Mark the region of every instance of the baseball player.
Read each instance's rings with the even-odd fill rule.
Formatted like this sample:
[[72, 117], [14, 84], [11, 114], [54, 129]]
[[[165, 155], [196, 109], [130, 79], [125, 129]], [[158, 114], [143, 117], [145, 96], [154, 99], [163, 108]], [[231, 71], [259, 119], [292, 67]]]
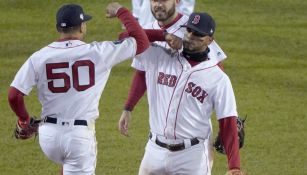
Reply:
[[56, 17], [57, 22], [56, 26], [60, 36], [59, 40], [55, 41], [31, 55], [19, 70], [11, 84], [8, 98], [12, 109], [18, 117], [18, 126], [25, 127], [28, 125], [30, 117], [24, 104], [24, 95], [28, 95], [31, 91], [33, 86], [36, 86], [38, 91], [38, 97], [42, 106], [41, 118], [42, 122], [39, 128], [39, 143], [42, 150], [49, 159], [59, 164], [63, 165], [63, 171], [64, 175], [78, 174], [79, 175], [91, 175], [95, 174], [96, 161], [96, 154], [95, 121], [99, 115], [98, 106], [99, 100], [113, 66], [146, 50], [149, 46], [149, 42], [145, 33], [132, 15], [129, 10], [116, 3], [110, 3], [107, 8], [107, 17], [112, 18], [117, 16], [126, 27], [131, 37], [119, 42], [110, 41], [86, 43], [82, 41], [86, 33], [86, 24], [92, 17], [84, 13], [82, 7], [76, 4], [71, 4], [63, 5], [58, 11]]
[[[147, 24], [151, 23], [157, 19], [151, 14], [152, 11], [150, 3], [153, 2], [157, 2], [162, 0], [132, 0], [132, 8], [133, 16], [137, 18], [141, 26], [145, 26]], [[179, 12], [188, 16], [193, 12], [195, 4], [195, 0], [176, 0], [177, 3], [179, 3], [177, 7], [177, 9]]]
[[[183, 40], [183, 51], [180, 53], [173, 53], [163, 47], [156, 45], [151, 46], [148, 50], [138, 56], [139, 64], [133, 64], [134, 68], [145, 71], [147, 91], [149, 107], [149, 117], [150, 131], [149, 140], [146, 146], [145, 153], [139, 171], [139, 175], [151, 175], [155, 174], [164, 175], [173, 175], [177, 174], [188, 175], [207, 175], [211, 174], [208, 168], [208, 153], [203, 143], [208, 140], [211, 132], [210, 119], [213, 109], [216, 113], [220, 130], [220, 135], [225, 148], [228, 160], [228, 174], [243, 174], [240, 170], [240, 165], [239, 146], [237, 136], [237, 128], [236, 124], [237, 114], [235, 98], [231, 83], [228, 76], [217, 66], [218, 62], [217, 55], [210, 55], [211, 50], [208, 46], [213, 40], [213, 36], [215, 29], [215, 23], [211, 16], [206, 13], [192, 13], [187, 24], [183, 26], [186, 30]], [[120, 120], [119, 127], [122, 133], [127, 133], [129, 121], [129, 117], [123, 115]]]
[[[165, 30], [169, 33], [173, 34], [179, 37], [179, 38], [183, 38], [185, 29], [180, 26], [187, 23], [189, 17], [180, 13], [176, 10], [176, 6], [178, 6], [179, 0], [169, 0], [167, 1], [151, 1], [151, 10], [153, 15], [156, 20], [149, 24], [145, 25], [144, 29], [156, 29]], [[132, 111], [134, 107], [146, 91], [145, 74], [144, 70], [136, 70], [133, 79], [130, 89], [128, 98], [125, 105], [125, 109], [122, 113], [122, 117], [131, 115], [130, 111]], [[225, 59], [226, 59], [226, 55], [214, 40], [209, 46], [210, 50], [209, 54], [211, 58], [216, 58], [220, 62]], [[212, 144], [213, 146], [212, 132], [209, 139], [205, 141], [207, 149], [205, 149], [209, 156], [208, 157], [209, 162], [208, 168], [210, 172], [213, 165], [213, 149]], [[166, 42], [162, 41], [157, 41], [155, 43], [166, 48], [170, 48]], [[136, 65], [140, 64], [138, 60], [134, 58], [133, 65]], [[212, 129], [211, 120], [210, 122], [211, 127]]]

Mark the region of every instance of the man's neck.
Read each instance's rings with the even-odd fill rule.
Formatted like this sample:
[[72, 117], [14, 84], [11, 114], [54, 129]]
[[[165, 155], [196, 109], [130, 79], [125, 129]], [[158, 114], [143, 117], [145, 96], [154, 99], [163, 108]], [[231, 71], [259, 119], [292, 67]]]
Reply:
[[69, 34], [61, 33], [60, 36], [59, 40], [82, 40], [83, 38], [81, 34], [77, 33]]
[[184, 48], [182, 52], [181, 52], [184, 57], [188, 60], [190, 60], [196, 62], [200, 62], [204, 61], [209, 60], [208, 55], [208, 54], [210, 51], [209, 47], [206, 47], [204, 51], [196, 52], [198, 53], [194, 52], [190, 52]]
[[175, 12], [171, 17], [164, 21], [158, 21], [159, 26], [166, 26], [172, 23], [176, 18], [178, 14], [178, 12]]

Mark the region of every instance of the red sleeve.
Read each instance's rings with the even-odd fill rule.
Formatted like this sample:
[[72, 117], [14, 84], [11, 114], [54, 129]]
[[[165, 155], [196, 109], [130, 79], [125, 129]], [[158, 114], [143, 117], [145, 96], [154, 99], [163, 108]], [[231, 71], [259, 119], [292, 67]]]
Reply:
[[129, 93], [128, 98], [126, 101], [125, 108], [125, 110], [132, 111], [134, 107], [138, 102], [144, 94], [147, 88], [146, 86], [145, 77], [145, 71], [141, 71], [137, 70], [136, 71], [133, 78]]
[[139, 54], [146, 50], [149, 46], [149, 41], [145, 33], [139, 24], [136, 20], [132, 15], [128, 9], [124, 8], [120, 8], [117, 13], [117, 16], [122, 22], [125, 26], [129, 34], [129, 36], [136, 38], [137, 48], [136, 54]]
[[222, 62], [220, 62], [217, 64], [220, 69], [225, 72], [224, 70], [224, 66], [223, 66]]
[[147, 29], [145, 31], [147, 36], [150, 41], [150, 42], [161, 41], [165, 41], [165, 35], [164, 37], [165, 31], [163, 30]]
[[24, 94], [17, 89], [13, 87], [10, 87], [8, 95], [8, 100], [11, 108], [19, 118], [20, 120], [25, 121], [29, 119], [29, 115], [26, 109], [24, 101]]
[[[164, 30], [160, 30], [148, 29], [144, 29], [145, 32], [150, 42], [161, 41], [165, 41]], [[126, 31], [125, 31], [119, 34], [119, 40], [121, 40], [125, 38], [129, 37], [129, 33]]]
[[228, 161], [228, 166], [229, 170], [234, 169], [240, 169], [240, 162], [239, 145], [237, 128], [236, 123], [236, 117], [232, 116], [234, 117], [230, 117], [224, 118], [219, 120], [219, 124], [220, 134], [225, 151], [227, 155]]
[[121, 40], [122, 40], [129, 37], [129, 33], [126, 31], [122, 32], [119, 34], [119, 35], [118, 39]]

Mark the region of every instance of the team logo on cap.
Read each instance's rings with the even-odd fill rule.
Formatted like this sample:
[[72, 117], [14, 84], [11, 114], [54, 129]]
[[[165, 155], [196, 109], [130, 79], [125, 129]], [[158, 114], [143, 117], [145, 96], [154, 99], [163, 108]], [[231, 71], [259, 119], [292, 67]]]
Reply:
[[84, 15], [82, 14], [80, 14], [80, 19], [84, 20]]
[[192, 23], [192, 24], [196, 24], [195, 25], [199, 23], [200, 19], [200, 15], [195, 15], [193, 20]]
[[61, 23], [60, 26], [62, 27], [66, 27], [66, 23]]

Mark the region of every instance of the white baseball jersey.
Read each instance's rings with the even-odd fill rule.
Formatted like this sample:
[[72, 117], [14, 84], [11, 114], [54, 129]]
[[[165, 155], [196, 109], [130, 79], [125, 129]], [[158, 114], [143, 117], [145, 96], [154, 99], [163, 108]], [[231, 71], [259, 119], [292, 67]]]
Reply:
[[[183, 38], [185, 31], [186, 33], [186, 28], [180, 26], [186, 24], [189, 18], [188, 16], [179, 14], [181, 17], [176, 20], [166, 28], [162, 28], [159, 25], [157, 20], [150, 24], [148, 24], [143, 28], [148, 29], [156, 29], [160, 30], [162, 29], [167, 30], [167, 32], [175, 35], [179, 37], [179, 38]], [[211, 44], [209, 45], [210, 51], [208, 55], [210, 59], [215, 59], [219, 62], [222, 61], [228, 57], [226, 55], [217, 43], [213, 40]], [[166, 48], [170, 48], [168, 44], [165, 42], [158, 41], [154, 43]], [[132, 66], [137, 65], [140, 67], [140, 70], [144, 71], [143, 67], [142, 69], [141, 67], [138, 60], [136, 59], [134, 59], [132, 65]]]
[[33, 54], [22, 66], [16, 75], [11, 85], [27, 95], [29, 94], [33, 86], [37, 86], [39, 99], [42, 106], [42, 112], [41, 117], [50, 116], [50, 117], [66, 119], [81, 119], [85, 120], [96, 119], [99, 114], [98, 108], [99, 100], [108, 78], [112, 67], [116, 64], [135, 56], [136, 52], [136, 42], [134, 38], [128, 38], [120, 43], [110, 41], [100, 42], [93, 42], [89, 44], [83, 42], [79, 40], [71, 40], [58, 42], [54, 42]]
[[152, 46], [137, 57], [142, 67], [133, 66], [137, 69], [146, 71], [146, 81], [149, 107], [150, 117], [150, 128], [152, 132], [170, 139], [184, 139], [198, 137], [198, 138], [207, 139], [211, 132], [209, 120], [213, 109], [216, 111], [217, 119], [219, 119], [230, 116], [237, 116], [235, 98], [231, 83], [227, 75], [216, 65], [219, 62], [214, 59], [202, 62], [192, 68], [189, 63], [184, 57], [177, 53], [172, 55], [168, 50], [159, 46]]
[[[145, 26], [147, 24], [151, 23], [156, 20], [152, 14], [151, 9], [150, 0], [132, 0], [132, 8], [133, 16], [139, 19], [138, 20], [138, 21], [141, 26]], [[181, 0], [177, 7], [177, 9], [179, 12], [189, 16], [193, 11], [194, 9], [195, 4], [195, 0]]]

